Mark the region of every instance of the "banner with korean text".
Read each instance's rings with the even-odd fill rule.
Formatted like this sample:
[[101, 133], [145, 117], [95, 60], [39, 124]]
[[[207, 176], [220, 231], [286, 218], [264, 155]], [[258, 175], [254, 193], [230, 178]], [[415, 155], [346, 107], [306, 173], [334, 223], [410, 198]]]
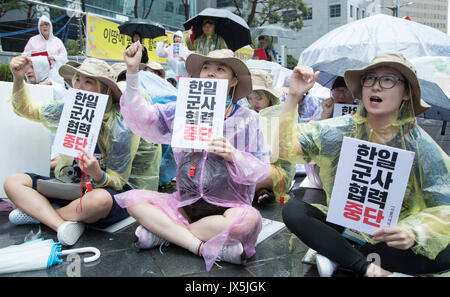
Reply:
[[408, 151], [348, 137], [344, 137], [337, 169], [327, 217], [327, 221], [371, 235], [379, 229], [396, 225], [398, 220], [415, 153]]
[[228, 81], [223, 79], [180, 78], [178, 86], [178, 93], [171, 146], [173, 147], [193, 149], [207, 149], [210, 141], [215, 138], [223, 137], [225, 107]]
[[[86, 30], [87, 34], [86, 39], [86, 55], [92, 57], [103, 59], [108, 59], [123, 60], [123, 53], [127, 47], [132, 43], [132, 38], [129, 36], [121, 34], [118, 28], [119, 24], [88, 14], [87, 17]], [[159, 58], [156, 54], [156, 42], [163, 41], [168, 38], [168, 44], [172, 44], [172, 37], [173, 33], [166, 31], [167, 36], [162, 36], [152, 39], [143, 39], [142, 43], [146, 48], [148, 52], [149, 61], [152, 61], [162, 63], [166, 63], [167, 59]]]
[[92, 154], [94, 153], [98, 137], [109, 96], [107, 95], [74, 89], [70, 89], [64, 100], [64, 106], [53, 144], [53, 151], [59, 153], [69, 156], [78, 157], [82, 147]]

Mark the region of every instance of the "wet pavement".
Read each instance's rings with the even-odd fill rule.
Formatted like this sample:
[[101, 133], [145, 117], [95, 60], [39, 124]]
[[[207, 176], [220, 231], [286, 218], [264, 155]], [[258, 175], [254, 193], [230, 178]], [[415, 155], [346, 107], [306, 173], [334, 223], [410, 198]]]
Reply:
[[[221, 267], [215, 266], [207, 273], [203, 259], [194, 255], [187, 251], [174, 245], [164, 246], [161, 253], [158, 248], [147, 250], [139, 250], [133, 246], [134, 232], [139, 223], [135, 223], [115, 233], [109, 233], [88, 228], [80, 239], [72, 248], [91, 246], [98, 248], [101, 252], [101, 258], [91, 263], [81, 263], [78, 274], [83, 277], [226, 277], [241, 278], [294, 277], [319, 277], [316, 266], [302, 263], [302, 258], [309, 248], [294, 236], [290, 245], [291, 233], [285, 228], [265, 240], [256, 247], [256, 254], [244, 265], [237, 265], [221, 262], [219, 263]], [[40, 227], [42, 232], [41, 237], [56, 240], [56, 233], [43, 225], [28, 225], [16, 226], [9, 223], [6, 213], [0, 213], [0, 248], [6, 247], [10, 245], [23, 243], [25, 238], [30, 232], [37, 233]], [[66, 261], [48, 269], [0, 275], [0, 277], [63, 277], [70, 276], [70, 268], [73, 263]], [[280, 204], [274, 203], [260, 210], [263, 218], [282, 222]], [[295, 199], [303, 199], [303, 188], [298, 187], [304, 176], [298, 176], [291, 191]], [[450, 148], [448, 132], [443, 137], [436, 132], [435, 139], [448, 154]], [[339, 270], [332, 277], [342, 277], [353, 276], [347, 272]], [[431, 135], [430, 130], [437, 131], [435, 126], [425, 127]]]
[[[98, 248], [102, 254], [99, 259], [91, 263], [81, 263], [79, 274], [83, 277], [203, 277], [291, 277], [318, 276], [315, 266], [302, 263], [302, 259], [308, 248], [296, 237], [292, 239], [292, 249], [290, 249], [291, 233], [285, 227], [259, 244], [256, 248], [256, 255], [249, 259], [245, 265], [236, 265], [223, 262], [218, 263], [221, 267], [215, 266], [207, 273], [203, 259], [175, 245], [163, 246], [160, 253], [159, 247], [148, 250], [139, 250], [133, 245], [134, 232], [139, 223], [136, 222], [114, 233], [109, 233], [88, 228], [76, 244], [72, 248], [77, 248], [91, 246]], [[6, 247], [10, 245], [23, 243], [25, 238], [31, 232], [35, 234], [41, 229], [41, 237], [57, 241], [56, 234], [53, 230], [43, 225], [29, 225], [15, 226], [9, 222], [6, 213], [0, 213], [0, 248]], [[72, 262], [64, 261], [64, 262], [45, 270], [23, 272], [0, 275], [0, 276], [39, 277], [63, 277], [71, 275], [70, 270]], [[281, 222], [281, 208], [279, 203], [273, 203], [260, 210], [262, 217]], [[298, 176], [292, 190], [299, 192], [298, 185], [305, 176]]]

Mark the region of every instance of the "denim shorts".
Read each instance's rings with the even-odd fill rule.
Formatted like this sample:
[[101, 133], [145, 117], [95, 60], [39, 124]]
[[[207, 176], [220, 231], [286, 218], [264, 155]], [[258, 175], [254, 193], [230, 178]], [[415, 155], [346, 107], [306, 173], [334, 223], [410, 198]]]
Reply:
[[[112, 207], [107, 217], [101, 219], [94, 223], [87, 224], [87, 225], [98, 228], [102, 229], [107, 227], [112, 224], [122, 220], [128, 217], [129, 215], [126, 209], [120, 207], [114, 199], [114, 195], [118, 194], [131, 189], [127, 184], [122, 190], [118, 191], [112, 189], [107, 187], [102, 189], [106, 190], [111, 196], [113, 203]], [[43, 176], [37, 174], [31, 173], [24, 173], [29, 175], [32, 180], [32, 187], [35, 191], [37, 187], [37, 180], [40, 179], [45, 180], [54, 179], [54, 178]], [[52, 198], [47, 198], [50, 203], [54, 203], [61, 207], [68, 205], [72, 201], [62, 199]]]

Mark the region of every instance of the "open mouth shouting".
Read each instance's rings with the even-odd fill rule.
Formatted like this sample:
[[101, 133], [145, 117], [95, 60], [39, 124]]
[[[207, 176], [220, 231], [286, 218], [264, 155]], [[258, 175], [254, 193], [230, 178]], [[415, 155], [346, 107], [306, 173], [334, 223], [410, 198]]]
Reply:
[[370, 99], [370, 105], [376, 107], [374, 106], [378, 106], [383, 100], [380, 97], [376, 96], [371, 96]]

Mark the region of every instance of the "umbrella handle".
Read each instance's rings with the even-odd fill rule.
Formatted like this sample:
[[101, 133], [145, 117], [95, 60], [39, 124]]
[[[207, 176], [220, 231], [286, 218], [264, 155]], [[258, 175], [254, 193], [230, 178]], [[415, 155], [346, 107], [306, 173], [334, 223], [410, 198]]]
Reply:
[[71, 249], [58, 252], [59, 255], [67, 255], [77, 253], [83, 253], [90, 252], [95, 254], [93, 256], [84, 258], [84, 263], [87, 263], [92, 262], [96, 260], [100, 257], [101, 253], [100, 252], [97, 248], [93, 247], [85, 247], [83, 248]]

